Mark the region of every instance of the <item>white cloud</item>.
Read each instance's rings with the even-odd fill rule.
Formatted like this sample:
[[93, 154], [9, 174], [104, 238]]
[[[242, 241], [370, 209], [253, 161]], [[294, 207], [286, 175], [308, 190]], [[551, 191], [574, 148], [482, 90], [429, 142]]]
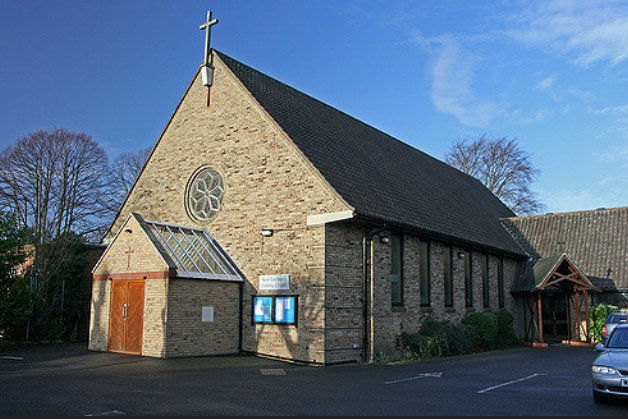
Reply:
[[555, 73], [551, 75], [542, 80], [537, 86], [538, 89], [543, 90], [547, 90], [554, 86], [555, 80], [556, 82], [557, 74]]
[[473, 54], [466, 47], [463, 39], [450, 35], [443, 35], [438, 37], [426, 38], [417, 31], [413, 38], [418, 45], [432, 56], [432, 62], [430, 70], [432, 80], [431, 95], [434, 106], [438, 111], [453, 115], [463, 124], [474, 126], [486, 126], [495, 118], [503, 113], [503, 107], [488, 99], [477, 94], [473, 89], [473, 69], [481, 61], [479, 57]]
[[622, 115], [628, 115], [628, 104], [624, 105], [611, 107], [606, 107], [602, 109], [592, 111], [595, 113], [598, 114]]
[[[626, 143], [611, 147], [611, 148], [605, 151], [602, 151], [595, 153], [596, 157], [610, 163], [620, 164], [624, 166], [628, 167], [628, 140]], [[628, 139], [628, 126], [624, 127], [623, 135]], [[628, 193], [625, 195], [628, 196]]]
[[[553, 190], [547, 192], [543, 191], [539, 193], [539, 198], [546, 206], [548, 212], [564, 212], [602, 208], [609, 208], [622, 206], [626, 205], [625, 197], [628, 192], [628, 187], [619, 188], [611, 187], [602, 187], [594, 190], [585, 188], [579, 189], [571, 189]], [[624, 193], [617, 193], [620, 191]]]
[[551, 1], [542, 3], [537, 7], [530, 8], [511, 18], [518, 26], [514, 29], [505, 30], [504, 34], [527, 45], [544, 48], [564, 55], [575, 64], [585, 67], [597, 63], [606, 63], [611, 67], [628, 60], [628, 9], [625, 2], [611, 1]]

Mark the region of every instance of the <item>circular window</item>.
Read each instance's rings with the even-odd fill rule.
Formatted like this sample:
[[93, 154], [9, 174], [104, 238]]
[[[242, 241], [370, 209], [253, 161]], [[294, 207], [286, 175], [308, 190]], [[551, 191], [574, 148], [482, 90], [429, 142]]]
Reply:
[[205, 168], [200, 171], [193, 179], [188, 190], [187, 203], [191, 215], [200, 220], [209, 220], [217, 213], [220, 208], [224, 195], [224, 184], [221, 175], [216, 171], [210, 168]]

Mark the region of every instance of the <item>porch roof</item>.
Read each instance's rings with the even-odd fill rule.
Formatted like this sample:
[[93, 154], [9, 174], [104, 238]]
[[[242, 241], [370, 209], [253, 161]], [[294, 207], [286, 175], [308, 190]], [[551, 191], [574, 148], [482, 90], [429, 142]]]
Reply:
[[209, 232], [203, 229], [143, 220], [140, 216], [134, 214], [158, 251], [167, 263], [179, 278], [193, 278], [242, 282], [244, 277], [227, 254]]
[[[601, 290], [593, 284], [585, 274], [580, 270], [566, 253], [557, 253], [540, 259], [520, 277], [518, 281], [512, 289], [512, 293], [529, 293], [542, 290], [548, 287], [564, 281], [569, 281], [592, 291], [601, 292]], [[559, 273], [558, 271], [562, 264], [566, 262], [569, 274]]]

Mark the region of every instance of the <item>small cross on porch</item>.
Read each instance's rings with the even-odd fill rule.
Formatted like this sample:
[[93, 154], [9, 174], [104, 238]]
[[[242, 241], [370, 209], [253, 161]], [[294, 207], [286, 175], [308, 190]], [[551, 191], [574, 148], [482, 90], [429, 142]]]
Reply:
[[130, 269], [131, 256], [134, 252], [131, 247], [130, 245], [128, 251], [123, 252], [127, 255], [128, 259], [127, 264], [127, 269]]

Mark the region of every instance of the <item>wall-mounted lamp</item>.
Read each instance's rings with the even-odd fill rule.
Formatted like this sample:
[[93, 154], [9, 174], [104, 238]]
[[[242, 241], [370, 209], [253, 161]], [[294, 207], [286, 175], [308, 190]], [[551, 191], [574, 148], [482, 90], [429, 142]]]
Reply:
[[269, 237], [273, 236], [274, 232], [274, 230], [270, 229], [262, 229], [261, 231], [261, 235], [265, 237]]
[[459, 259], [464, 259], [465, 255], [465, 253], [461, 251], [457, 253], [457, 255]]
[[380, 236], [380, 242], [385, 244], [390, 243], [390, 238], [386, 236]]

